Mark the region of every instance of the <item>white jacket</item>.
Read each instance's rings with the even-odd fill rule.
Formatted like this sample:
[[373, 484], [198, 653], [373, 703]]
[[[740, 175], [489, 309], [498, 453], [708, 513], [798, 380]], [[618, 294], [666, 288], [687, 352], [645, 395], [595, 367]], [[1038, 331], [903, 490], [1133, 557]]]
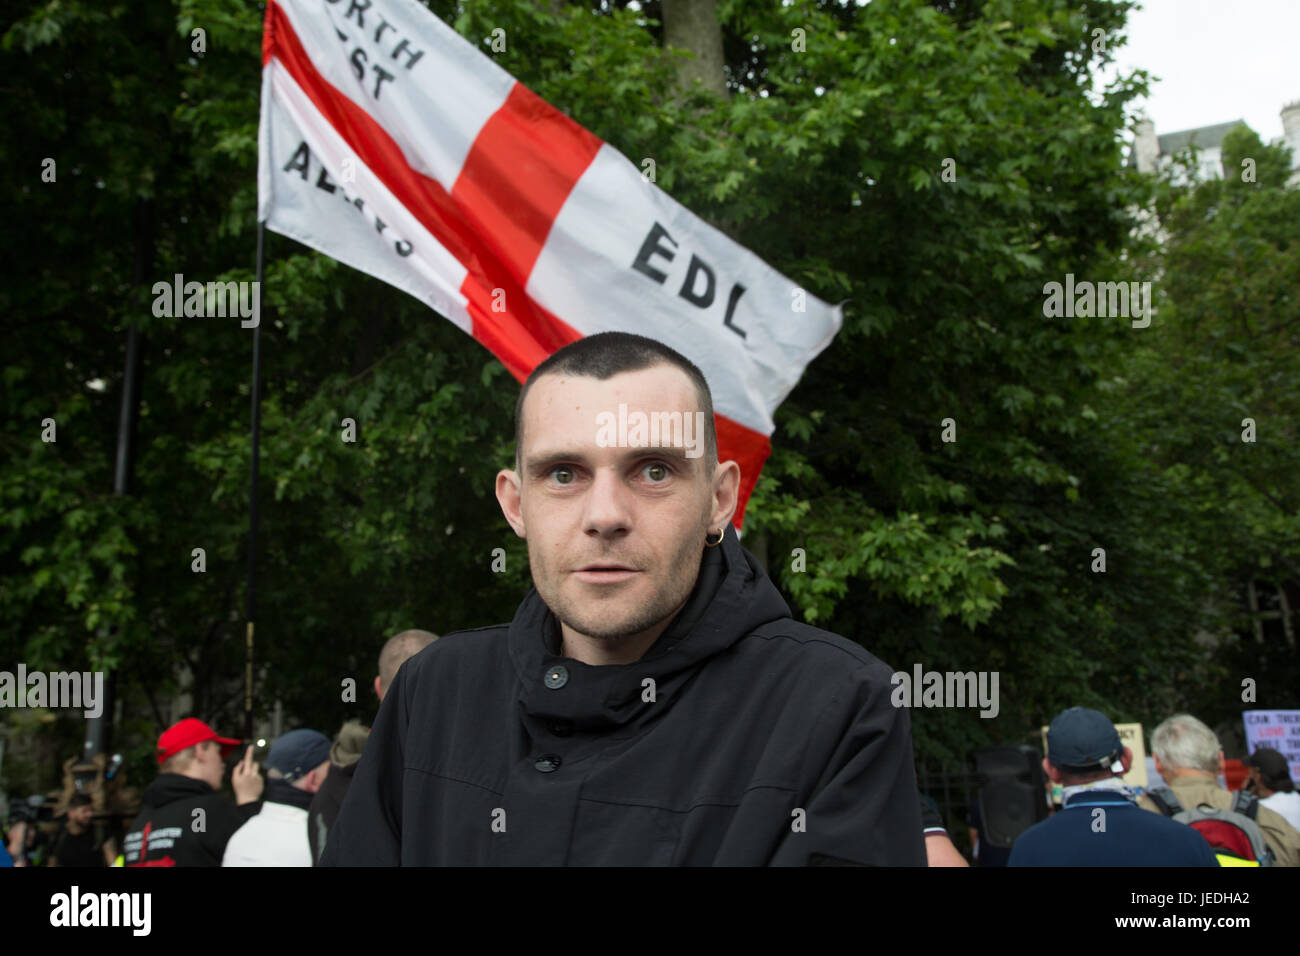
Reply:
[[1294, 791], [1286, 792], [1278, 791], [1267, 797], [1260, 800], [1260, 804], [1283, 816], [1296, 830], [1300, 832], [1300, 794]]
[[252, 817], [232, 835], [226, 846], [222, 862], [222, 867], [249, 866], [313, 866], [307, 830], [308, 810], [281, 803], [266, 802], [256, 816]]

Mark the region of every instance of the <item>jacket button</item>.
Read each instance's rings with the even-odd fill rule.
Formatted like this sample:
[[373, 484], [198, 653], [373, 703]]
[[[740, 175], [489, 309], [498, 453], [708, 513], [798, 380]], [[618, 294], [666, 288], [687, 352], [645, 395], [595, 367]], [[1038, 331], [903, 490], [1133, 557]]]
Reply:
[[536, 759], [535, 764], [535, 768], [539, 771], [545, 773], [549, 773], [558, 769], [561, 763], [561, 759], [558, 755], [552, 754], [544, 754]]
[[573, 727], [572, 722], [568, 720], [560, 719], [551, 722], [549, 726], [551, 732], [557, 736], [566, 737], [572, 733]]
[[555, 665], [547, 670], [544, 677], [545, 686], [551, 689], [558, 689], [564, 686], [568, 682], [569, 675], [566, 667], [562, 665]]

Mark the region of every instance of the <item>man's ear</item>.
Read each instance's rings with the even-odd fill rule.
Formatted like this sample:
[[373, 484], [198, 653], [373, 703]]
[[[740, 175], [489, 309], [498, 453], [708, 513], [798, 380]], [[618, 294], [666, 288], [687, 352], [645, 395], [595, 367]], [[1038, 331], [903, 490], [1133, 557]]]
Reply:
[[1051, 764], [1047, 758], [1043, 758], [1042, 765], [1045, 773], [1050, 781], [1054, 784], [1059, 784], [1061, 781], [1061, 773], [1055, 766]]
[[381, 677], [377, 675], [373, 680], [373, 688], [376, 695], [382, 704], [384, 694], [384, 690], [383, 690]]
[[1164, 765], [1159, 757], [1153, 754], [1153, 759], [1157, 773], [1163, 781], [1168, 782], [1168, 776], [1167, 772], [1168, 768]]
[[509, 469], [502, 469], [497, 473], [495, 490], [496, 496], [505, 518], [518, 537], [526, 538], [525, 526], [521, 508], [521, 483], [518, 473]]
[[712, 478], [711, 512], [708, 531], [721, 528], [725, 531], [726, 526], [731, 523], [739, 502], [738, 496], [740, 480], [740, 467], [735, 461], [721, 462], [715, 467]]
[[1132, 767], [1133, 755], [1131, 748], [1126, 745], [1123, 750], [1123, 754], [1121, 760], [1122, 768], [1122, 774], [1127, 774]]

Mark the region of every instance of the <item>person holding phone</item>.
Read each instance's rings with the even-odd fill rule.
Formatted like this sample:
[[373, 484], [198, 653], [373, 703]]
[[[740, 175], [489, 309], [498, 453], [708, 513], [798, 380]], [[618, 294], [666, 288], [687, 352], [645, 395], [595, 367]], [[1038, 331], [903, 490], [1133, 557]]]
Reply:
[[123, 842], [124, 866], [220, 866], [227, 843], [236, 830], [258, 813], [264, 782], [254, 758], [254, 747], [250, 744], [230, 776], [236, 799], [235, 806], [219, 793], [225, 769], [225, 759], [242, 741], [220, 737], [210, 726], [194, 718], [187, 718], [168, 728], [160, 737], [155, 755], [161, 769], [158, 777], [143, 791], [141, 812], [132, 823]]

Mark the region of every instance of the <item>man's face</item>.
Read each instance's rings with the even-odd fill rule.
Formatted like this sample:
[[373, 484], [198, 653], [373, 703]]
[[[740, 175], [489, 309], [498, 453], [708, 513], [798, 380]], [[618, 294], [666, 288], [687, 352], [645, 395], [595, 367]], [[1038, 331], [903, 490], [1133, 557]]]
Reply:
[[504, 471], [497, 476], [497, 495], [514, 530], [527, 540], [532, 577], [540, 596], [562, 622], [583, 635], [612, 642], [637, 636], [666, 623], [684, 605], [696, 582], [706, 534], [731, 520], [739, 471], [733, 463], [713, 467], [707, 454], [689, 458], [678, 434], [676, 447], [663, 447], [670, 439], [662, 434], [660, 447], [602, 447], [597, 415], [618, 414], [622, 402], [629, 415], [679, 412], [694, 423], [700, 407], [694, 385], [685, 373], [669, 364], [601, 379], [550, 374], [535, 381], [524, 400], [520, 472]]
[[93, 813], [93, 808], [89, 804], [68, 809], [68, 818], [80, 827], [85, 827], [90, 823]]

